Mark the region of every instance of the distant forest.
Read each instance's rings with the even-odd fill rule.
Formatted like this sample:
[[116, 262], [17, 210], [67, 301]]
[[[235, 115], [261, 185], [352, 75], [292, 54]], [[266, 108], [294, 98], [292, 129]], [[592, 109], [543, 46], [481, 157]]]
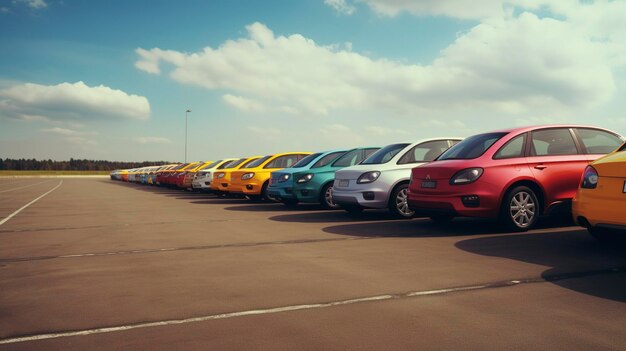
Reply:
[[156, 165], [162, 165], [172, 163], [164, 161], [124, 162], [99, 160], [75, 159], [72, 158], [68, 161], [39, 160], [33, 159], [4, 159], [0, 158], [0, 170], [32, 170], [55, 171], [111, 171], [117, 169], [125, 169]]

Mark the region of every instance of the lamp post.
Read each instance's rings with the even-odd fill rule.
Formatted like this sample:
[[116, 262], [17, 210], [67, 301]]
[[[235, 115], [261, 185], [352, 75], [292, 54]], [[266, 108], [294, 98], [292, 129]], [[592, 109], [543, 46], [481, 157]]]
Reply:
[[188, 162], [187, 161], [187, 133], [188, 127], [187, 129], [188, 121], [188, 117], [187, 117], [189, 112], [193, 112], [192, 111], [191, 109], [187, 109], [185, 112], [185, 152], [184, 163]]

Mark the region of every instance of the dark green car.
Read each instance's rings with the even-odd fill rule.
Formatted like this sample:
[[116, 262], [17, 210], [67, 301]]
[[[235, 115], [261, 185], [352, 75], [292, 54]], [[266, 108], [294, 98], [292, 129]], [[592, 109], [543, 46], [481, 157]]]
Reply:
[[332, 201], [332, 189], [335, 172], [345, 167], [356, 165], [381, 148], [379, 147], [362, 147], [346, 151], [337, 150], [313, 154], [302, 160], [291, 168], [285, 169], [272, 173], [268, 193], [272, 197], [277, 199], [287, 205], [295, 205], [300, 202], [307, 203], [319, 203], [327, 209], [335, 209], [339, 207]]

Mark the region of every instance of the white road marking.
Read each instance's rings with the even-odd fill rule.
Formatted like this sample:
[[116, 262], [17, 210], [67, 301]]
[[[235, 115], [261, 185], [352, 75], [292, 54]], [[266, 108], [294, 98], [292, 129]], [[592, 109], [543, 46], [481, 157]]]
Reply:
[[18, 190], [30, 187], [41, 184], [50, 182], [50, 180], [46, 181], [40, 182], [39, 183], [31, 184], [29, 185], [16, 188], [7, 190], [4, 190], [0, 191], [0, 193], [9, 192]]
[[25, 209], [39, 200], [52, 192], [58, 188], [62, 185], [63, 181], [61, 180], [58, 185], [49, 191], [38, 197], [14, 212], [7, 217], [0, 221], [0, 226], [2, 225], [18, 214], [23, 210]]
[[[50, 339], [65, 337], [83, 336], [87, 335], [125, 331], [135, 329], [165, 326], [184, 324], [257, 315], [271, 314], [294, 311], [312, 309], [317, 309], [368, 302], [436, 295], [497, 287], [509, 287], [521, 283], [521, 281], [507, 281], [494, 284], [485, 284], [427, 291], [420, 291], [401, 294], [390, 294], [336, 301], [332, 302], [286, 306], [272, 308], [251, 310], [218, 314], [181, 319], [168, 320], [109, 327], [43, 334], [3, 339], [0, 339], [0, 344], [7, 344]], [[528, 280], [527, 283], [538, 282], [540, 281]]]

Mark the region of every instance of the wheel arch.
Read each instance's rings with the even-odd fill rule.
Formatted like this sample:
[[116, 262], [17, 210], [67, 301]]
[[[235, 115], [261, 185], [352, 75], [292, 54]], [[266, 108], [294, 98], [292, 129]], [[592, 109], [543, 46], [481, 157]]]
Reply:
[[505, 191], [500, 195], [499, 204], [499, 208], [502, 208], [502, 203], [505, 197], [510, 191], [516, 187], [521, 186], [525, 186], [533, 190], [538, 199], [539, 204], [541, 207], [539, 213], [543, 214], [546, 209], [545, 198], [545, 194], [543, 188], [536, 182], [532, 180], [528, 179], [521, 179], [515, 181], [511, 183], [507, 186]]

